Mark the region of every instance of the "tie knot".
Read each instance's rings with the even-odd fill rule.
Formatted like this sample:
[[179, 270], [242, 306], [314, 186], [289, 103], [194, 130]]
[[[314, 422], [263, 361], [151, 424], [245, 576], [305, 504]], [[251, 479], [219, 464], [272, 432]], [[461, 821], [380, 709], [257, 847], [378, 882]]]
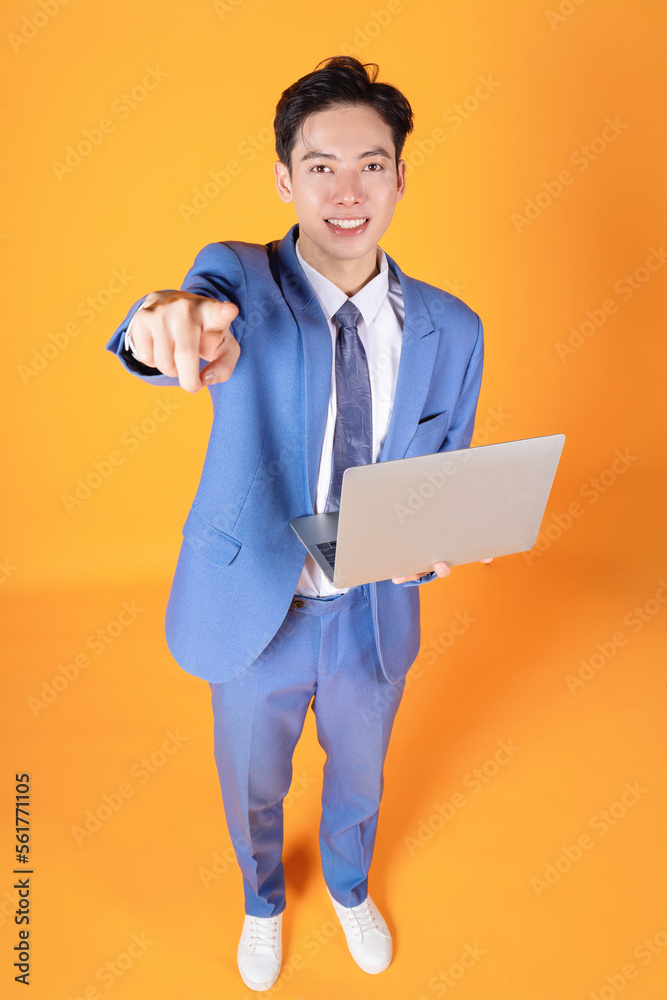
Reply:
[[338, 310], [334, 315], [344, 329], [351, 329], [356, 330], [361, 313], [349, 297]]

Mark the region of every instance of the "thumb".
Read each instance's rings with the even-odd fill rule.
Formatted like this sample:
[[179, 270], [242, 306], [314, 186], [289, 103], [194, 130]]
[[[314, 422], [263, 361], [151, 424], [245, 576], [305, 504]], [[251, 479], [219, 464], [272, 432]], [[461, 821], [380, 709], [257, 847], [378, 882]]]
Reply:
[[231, 302], [207, 299], [201, 303], [199, 318], [201, 329], [199, 344], [199, 356], [208, 362], [215, 362], [227, 352], [229, 341], [235, 339], [230, 329], [231, 324], [239, 313], [238, 307]]
[[[204, 348], [200, 347], [200, 355], [210, 362], [200, 370], [200, 379], [203, 385], [208, 385], [227, 381], [233, 372], [240, 355], [240, 345], [231, 331], [226, 330], [222, 333], [212, 333], [208, 335], [209, 339], [217, 339], [218, 343], [211, 353], [204, 354]], [[204, 340], [206, 335], [202, 335], [202, 341]]]
[[201, 305], [200, 319], [203, 333], [214, 332], [219, 333], [228, 329], [231, 324], [238, 315], [239, 311], [238, 307], [230, 301], [221, 301], [216, 299], [208, 298]]

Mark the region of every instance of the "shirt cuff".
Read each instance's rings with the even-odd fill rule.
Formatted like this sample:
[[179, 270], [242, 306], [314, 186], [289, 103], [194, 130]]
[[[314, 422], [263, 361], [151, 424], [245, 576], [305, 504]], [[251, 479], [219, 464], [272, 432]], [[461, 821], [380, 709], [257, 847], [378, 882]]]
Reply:
[[418, 586], [437, 578], [437, 574], [434, 570], [420, 577], [418, 581], [406, 581], [403, 585], [404, 587], [409, 586]]
[[132, 356], [136, 360], [140, 360], [135, 352], [131, 334], [132, 323], [137, 312], [145, 306], [146, 302], [144, 301], [140, 307], [136, 311], [125, 332], [125, 340], [124, 342], [125, 350], [130, 352]]

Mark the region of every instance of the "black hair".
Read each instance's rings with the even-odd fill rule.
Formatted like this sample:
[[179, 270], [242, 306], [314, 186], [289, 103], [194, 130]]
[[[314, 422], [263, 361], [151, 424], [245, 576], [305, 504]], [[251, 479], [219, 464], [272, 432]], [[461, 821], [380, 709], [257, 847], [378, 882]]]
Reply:
[[379, 68], [375, 63], [363, 63], [350, 56], [335, 56], [320, 62], [312, 72], [302, 77], [284, 91], [276, 107], [274, 122], [276, 154], [291, 174], [291, 156], [298, 134], [310, 114], [337, 106], [367, 105], [375, 110], [392, 130], [397, 166], [407, 135], [413, 130], [413, 113], [407, 98], [395, 87], [386, 83], [376, 82]]

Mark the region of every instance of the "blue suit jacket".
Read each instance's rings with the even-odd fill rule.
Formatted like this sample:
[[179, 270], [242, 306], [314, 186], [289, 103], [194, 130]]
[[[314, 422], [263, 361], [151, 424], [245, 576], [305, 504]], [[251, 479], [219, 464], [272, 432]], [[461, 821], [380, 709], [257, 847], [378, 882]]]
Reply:
[[[183, 539], [165, 615], [166, 640], [175, 659], [187, 673], [219, 683], [245, 670], [268, 645], [287, 614], [307, 553], [290, 526], [290, 518], [313, 513], [316, 482], [330, 391], [333, 349], [327, 320], [296, 256], [297, 224], [280, 240], [264, 245], [230, 241], [208, 244], [199, 252], [182, 285], [182, 290], [236, 303], [240, 311], [231, 328], [242, 349], [230, 380], [210, 386], [214, 415], [201, 480], [183, 528]], [[388, 264], [400, 282], [404, 298], [405, 316], [394, 404], [380, 461], [469, 447], [482, 374], [483, 336], [480, 318], [456, 296], [405, 275], [387, 254]], [[419, 651], [420, 639], [418, 582], [397, 585], [387, 580], [370, 584], [370, 599], [379, 659], [386, 678], [395, 684], [404, 676]], [[123, 349], [126, 328], [145, 296], [135, 303], [106, 346], [132, 374], [156, 386], [177, 386], [179, 381], [131, 360]], [[429, 572], [419, 583], [436, 578]]]

